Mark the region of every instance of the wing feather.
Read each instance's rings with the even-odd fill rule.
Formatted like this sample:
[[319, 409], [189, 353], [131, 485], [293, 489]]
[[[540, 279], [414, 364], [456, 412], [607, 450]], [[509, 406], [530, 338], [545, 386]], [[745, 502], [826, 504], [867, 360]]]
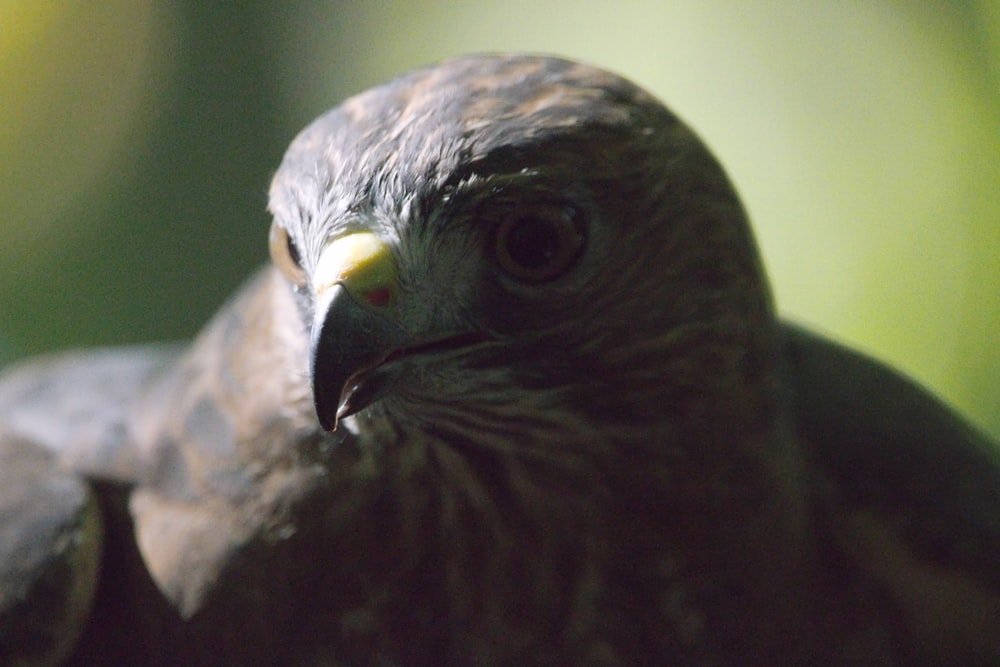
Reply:
[[1000, 448], [930, 393], [881, 363], [790, 324], [785, 329], [795, 421], [816, 474], [814, 481], [833, 545], [858, 573], [874, 584], [894, 602], [909, 633], [934, 664], [1000, 664]]

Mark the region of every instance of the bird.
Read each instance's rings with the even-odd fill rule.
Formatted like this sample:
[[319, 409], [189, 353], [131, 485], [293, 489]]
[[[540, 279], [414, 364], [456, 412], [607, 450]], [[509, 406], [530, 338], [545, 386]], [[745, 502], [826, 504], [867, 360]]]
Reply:
[[292, 141], [270, 184], [269, 264], [252, 276], [189, 344], [57, 353], [3, 370], [0, 389], [0, 662], [20, 665], [690, 665], [1000, 665], [1000, 455], [996, 443], [924, 388], [886, 365], [778, 316], [746, 211], [722, 166], [692, 130], [652, 94], [618, 75], [585, 63], [544, 54], [490, 53], [460, 56], [412, 71], [355, 96], [315, 120]]

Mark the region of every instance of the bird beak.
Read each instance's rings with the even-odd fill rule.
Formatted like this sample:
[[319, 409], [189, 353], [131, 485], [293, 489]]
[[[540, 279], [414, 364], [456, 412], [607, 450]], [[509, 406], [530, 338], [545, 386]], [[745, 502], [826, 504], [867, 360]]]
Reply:
[[346, 235], [330, 241], [323, 251], [313, 273], [312, 286], [316, 300], [315, 317], [311, 334], [310, 366], [314, 401], [319, 421], [325, 430], [335, 430], [339, 419], [361, 409], [379, 397], [385, 388], [386, 378], [370, 377], [371, 372], [408, 339], [407, 333], [390, 317], [397, 295], [397, 270], [390, 248], [374, 234], [365, 232]]

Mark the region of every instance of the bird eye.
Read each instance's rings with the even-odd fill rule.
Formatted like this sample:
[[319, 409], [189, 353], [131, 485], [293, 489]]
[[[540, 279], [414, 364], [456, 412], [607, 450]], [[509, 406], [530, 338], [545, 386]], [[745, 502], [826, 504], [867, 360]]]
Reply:
[[292, 282], [301, 287], [305, 285], [307, 281], [306, 275], [301, 263], [301, 257], [297, 247], [284, 226], [275, 221], [271, 225], [269, 237], [269, 249], [272, 260], [276, 267]]
[[566, 272], [576, 261], [584, 244], [585, 237], [578, 213], [574, 208], [563, 205], [541, 205], [528, 210], [520, 209], [501, 221], [496, 229], [495, 244], [496, 259], [501, 269], [517, 280], [536, 283], [551, 280]]

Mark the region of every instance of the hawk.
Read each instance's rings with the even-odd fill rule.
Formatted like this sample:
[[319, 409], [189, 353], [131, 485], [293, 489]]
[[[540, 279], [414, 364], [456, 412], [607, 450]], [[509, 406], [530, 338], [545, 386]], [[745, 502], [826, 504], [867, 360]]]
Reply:
[[512, 54], [464, 56], [413, 72], [356, 96], [314, 121], [291, 144], [270, 186], [270, 264], [248, 282], [189, 345], [70, 353], [9, 368], [0, 380], [0, 657], [12, 664], [273, 665], [1000, 665], [1000, 459], [994, 444], [922, 389], [881, 364], [777, 318], [746, 214], [722, 168], [692, 131], [648, 92], [602, 69], [558, 58]]

